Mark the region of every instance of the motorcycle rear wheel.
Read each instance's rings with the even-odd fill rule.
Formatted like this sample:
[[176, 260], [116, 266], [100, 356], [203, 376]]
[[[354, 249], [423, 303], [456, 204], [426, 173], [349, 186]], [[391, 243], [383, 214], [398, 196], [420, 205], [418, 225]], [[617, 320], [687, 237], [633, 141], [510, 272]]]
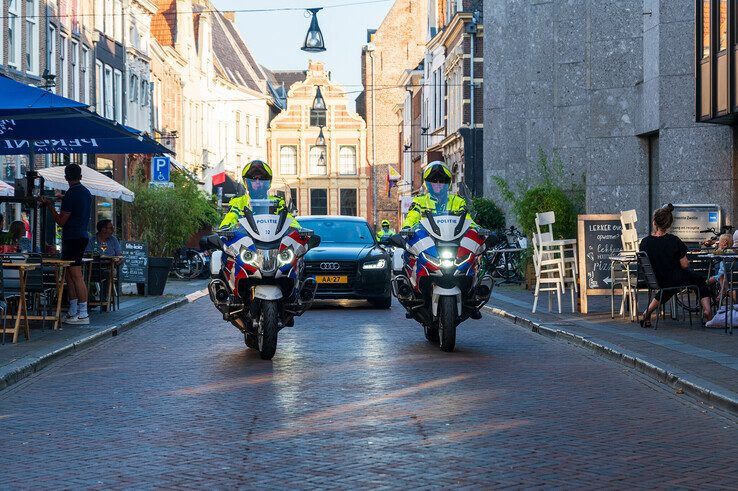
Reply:
[[438, 312], [439, 327], [438, 331], [438, 335], [440, 343], [440, 349], [445, 352], [451, 352], [455, 349], [456, 333], [456, 313], [457, 307], [456, 302], [456, 298], [451, 296], [444, 296], [439, 299]]
[[279, 312], [277, 302], [273, 301], [263, 300], [261, 306], [261, 316], [259, 330], [257, 337], [258, 339], [258, 348], [260, 356], [263, 360], [271, 360], [276, 352], [278, 333], [278, 328]]

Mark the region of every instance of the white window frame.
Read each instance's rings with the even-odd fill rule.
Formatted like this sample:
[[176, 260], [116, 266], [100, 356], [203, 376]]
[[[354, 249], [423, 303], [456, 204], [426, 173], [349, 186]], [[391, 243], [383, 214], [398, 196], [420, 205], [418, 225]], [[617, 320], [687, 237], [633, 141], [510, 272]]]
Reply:
[[81, 102], [90, 105], [90, 83], [91, 73], [90, 58], [90, 51], [88, 47], [82, 45], [81, 55], [82, 84], [82, 95]]
[[114, 120], [114, 107], [113, 84], [113, 69], [108, 65], [104, 65], [104, 89], [103, 93], [104, 101], [104, 117], [111, 120]]
[[121, 71], [115, 69], [113, 74], [113, 78], [114, 104], [114, 117], [115, 121], [122, 124], [123, 122], [123, 75]]
[[254, 143], [257, 147], [261, 144], [260, 141], [260, 118], [256, 117], [255, 119], [255, 123], [254, 134], [255, 134]]
[[250, 115], [246, 115], [245, 139], [246, 144], [250, 145], [251, 141], [251, 136], [250, 138], [251, 130], [251, 119]]
[[[308, 154], [309, 174], [319, 176], [328, 175], [327, 151], [326, 147], [311, 145], [309, 148]], [[318, 160], [314, 161], [315, 151], [322, 152], [324, 160], [324, 164], [319, 166], [319, 154], [318, 156]]]
[[69, 67], [67, 60], [69, 44], [69, 40], [68, 37], [62, 34], [60, 38], [59, 55], [58, 55], [60, 67], [60, 73], [57, 79], [58, 93], [64, 97], [68, 97], [69, 91], [68, 83]]
[[[354, 145], [339, 145], [339, 175], [358, 175], [358, 148]], [[353, 156], [353, 168], [347, 171], [346, 166], [344, 150], [349, 150], [353, 151], [352, 158]]]
[[80, 80], [80, 60], [79, 41], [72, 39], [71, 42], [70, 65], [72, 71], [73, 89], [73, 99], [77, 101], [81, 101]]
[[[9, 0], [8, 9], [8, 26], [7, 31], [8, 43], [8, 66], [19, 69], [21, 63], [22, 25], [22, 21], [20, 5], [21, 0]], [[11, 24], [12, 26], [12, 35], [11, 32]]]
[[102, 61], [96, 60], [95, 67], [95, 79], [96, 91], [95, 95], [96, 111], [99, 115], [104, 117], [105, 112], [104, 85], [104, 77], [103, 66]]
[[47, 42], [47, 58], [46, 67], [51, 75], [56, 75], [57, 71], [56, 67], [57, 57], [57, 29], [55, 25], [48, 23]]
[[[39, 31], [40, 27], [39, 16], [39, 0], [24, 0], [26, 4], [25, 26], [26, 32], [26, 72], [32, 75], [40, 75], [39, 66], [39, 57], [40, 53], [39, 44], [40, 35]], [[28, 12], [28, 3], [33, 3], [32, 12]], [[32, 48], [28, 46], [32, 44]]]
[[138, 102], [139, 81], [139, 77], [135, 74], [131, 74], [129, 78], [129, 98], [130, 102]]
[[[296, 145], [281, 145], [279, 155], [279, 171], [281, 175], [298, 175], [298, 150]], [[291, 155], [286, 155], [285, 151], [289, 151]], [[286, 162], [289, 160], [295, 160], [292, 162]], [[290, 164], [289, 168], [285, 167]]]
[[139, 100], [141, 107], [145, 107], [149, 106], [150, 82], [144, 79], [142, 79], [140, 83], [141, 84], [140, 89], [140, 93]]
[[242, 132], [241, 123], [242, 125], [241, 116], [241, 112], [239, 111], [235, 111], [235, 131], [236, 141], [241, 142], [242, 140]]

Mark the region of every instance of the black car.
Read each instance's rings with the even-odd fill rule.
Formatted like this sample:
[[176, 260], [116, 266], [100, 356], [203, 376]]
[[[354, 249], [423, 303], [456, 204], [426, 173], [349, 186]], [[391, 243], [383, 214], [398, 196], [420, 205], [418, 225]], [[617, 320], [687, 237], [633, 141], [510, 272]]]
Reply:
[[311, 229], [322, 238], [319, 246], [309, 251], [305, 257], [306, 276], [315, 276], [318, 286], [315, 298], [330, 299], [367, 299], [374, 307], [386, 309], [391, 306], [391, 257], [380, 247], [366, 219], [347, 216], [307, 216], [297, 218], [302, 228]]

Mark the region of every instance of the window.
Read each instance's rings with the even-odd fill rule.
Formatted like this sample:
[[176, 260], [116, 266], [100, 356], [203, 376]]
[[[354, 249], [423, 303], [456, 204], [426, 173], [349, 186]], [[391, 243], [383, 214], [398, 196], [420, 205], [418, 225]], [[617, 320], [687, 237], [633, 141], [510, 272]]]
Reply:
[[129, 82], [129, 97], [131, 102], [138, 102], [138, 91], [139, 83], [138, 85], [139, 77], [136, 75], [131, 75]]
[[55, 25], [49, 24], [48, 28], [47, 39], [47, 49], [46, 66], [48, 70], [50, 75], [56, 75], [57, 46], [56, 31]]
[[38, 0], [26, 0], [26, 44], [25, 53], [26, 71], [32, 74], [39, 74], [39, 55], [38, 40], [39, 36], [38, 13]]
[[235, 127], [236, 139], [239, 143], [240, 142], [242, 137], [241, 132], [241, 113], [238, 111], [236, 111], [235, 116]]
[[20, 60], [21, 38], [20, 40], [21, 31], [19, 23], [20, 9], [19, 0], [9, 0], [8, 9], [8, 64], [16, 68], [19, 68]]
[[82, 96], [81, 101], [89, 105], [90, 101], [90, 79], [91, 75], [90, 58], [90, 53], [87, 47], [83, 46], [82, 49], [82, 88], [81, 86]]
[[316, 110], [310, 109], [310, 126], [321, 127], [326, 127], [326, 117], [327, 111], [323, 110]]
[[96, 61], [95, 73], [96, 95], [95, 93], [96, 101], [96, 111], [99, 115], [104, 116], [105, 111], [104, 106], [104, 95], [103, 86], [104, 82], [103, 73], [103, 66], [100, 61]]
[[298, 199], [298, 190], [294, 188], [290, 188], [290, 203], [286, 203], [289, 205], [290, 204], [294, 205], [294, 207], [297, 207]]
[[113, 92], [113, 72], [110, 66], [105, 65], [104, 70], [104, 117], [109, 119], [113, 119], [114, 115]]
[[710, 57], [711, 39], [710, 6], [711, 0], [702, 0], [702, 23], [703, 27], [702, 36], [702, 59]]
[[309, 173], [313, 175], [327, 175], [327, 168], [325, 154], [325, 147], [317, 146], [311, 146], [309, 152]]
[[251, 124], [250, 116], [247, 115], [246, 118], [245, 139], [247, 144], [250, 144]]
[[339, 150], [339, 174], [344, 175], [357, 175], [357, 152], [355, 146], [341, 146]]
[[340, 189], [340, 214], [343, 215], [353, 216], [357, 216], [357, 189]]
[[727, 27], [728, 21], [728, 0], [720, 0], [719, 9], [719, 51], [723, 51], [727, 49], [728, 45], [728, 31]]
[[326, 189], [310, 189], [310, 214], [315, 215], [328, 215], [327, 191]]
[[280, 174], [285, 175], [297, 175], [297, 146], [280, 146]]
[[79, 101], [80, 99], [80, 89], [79, 56], [79, 44], [77, 41], [73, 40], [71, 44], [71, 48], [70, 61], [72, 73], [73, 93], [73, 99]]
[[255, 138], [254, 138], [256, 146], [260, 145], [260, 120], [259, 118], [255, 118], [255, 123], [254, 134]]
[[119, 123], [123, 123], [123, 117], [122, 112], [123, 106], [122, 73], [116, 69], [114, 72], [114, 95], [115, 99], [114, 104], [115, 121]]
[[150, 82], [143, 80], [141, 82], [140, 103], [143, 108], [149, 105]]
[[68, 38], [62, 35], [60, 39], [59, 59], [60, 71], [59, 77], [57, 79], [57, 83], [58, 93], [63, 96], [68, 98], [68, 83], [69, 67], [67, 62], [68, 44]]

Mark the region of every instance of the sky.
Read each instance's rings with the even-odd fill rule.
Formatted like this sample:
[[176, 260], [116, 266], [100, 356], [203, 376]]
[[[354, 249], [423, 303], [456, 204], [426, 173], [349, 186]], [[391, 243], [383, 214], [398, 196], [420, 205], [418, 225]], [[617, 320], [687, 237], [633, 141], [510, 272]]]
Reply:
[[[306, 70], [309, 59], [324, 61], [333, 81], [345, 87], [352, 101], [361, 90], [361, 49], [366, 43], [367, 29], [377, 29], [395, 0], [384, 0], [377, 3], [330, 8], [318, 12], [318, 20], [324, 36], [326, 51], [322, 53], [307, 53], [301, 50], [310, 21], [305, 15], [305, 11], [236, 12], [236, 24], [242, 36], [259, 63], [273, 70]], [[313, 8], [359, 2], [363, 0], [213, 0], [215, 7], [222, 11], [244, 9]]]

